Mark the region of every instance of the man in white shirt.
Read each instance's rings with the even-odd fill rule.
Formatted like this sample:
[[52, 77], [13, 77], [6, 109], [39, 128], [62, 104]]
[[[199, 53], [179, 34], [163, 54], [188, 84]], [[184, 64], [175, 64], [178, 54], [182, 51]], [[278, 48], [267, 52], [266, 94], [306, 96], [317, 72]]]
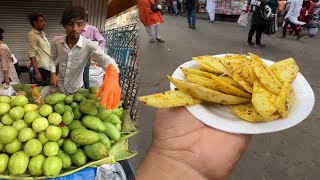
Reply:
[[[113, 58], [105, 54], [101, 48], [94, 42], [82, 36], [81, 34], [86, 24], [86, 13], [83, 7], [72, 6], [74, 7], [67, 8], [64, 12], [60, 23], [64, 26], [67, 35], [55, 37], [52, 47], [51, 56], [51, 84], [56, 85], [61, 89], [61, 91], [67, 94], [73, 94], [76, 90], [84, 85], [83, 80], [83, 75], [84, 69], [88, 60], [92, 58], [96, 60], [101, 67], [108, 70], [110, 66], [117, 71], [119, 71], [116, 63]], [[118, 79], [113, 80], [118, 82]]]

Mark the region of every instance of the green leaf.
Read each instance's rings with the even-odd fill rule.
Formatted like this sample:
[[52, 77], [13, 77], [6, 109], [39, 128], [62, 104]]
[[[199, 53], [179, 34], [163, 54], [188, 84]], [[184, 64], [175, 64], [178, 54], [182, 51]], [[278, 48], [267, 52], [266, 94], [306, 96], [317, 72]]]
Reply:
[[121, 131], [124, 132], [133, 132], [137, 131], [137, 129], [134, 125], [133, 121], [131, 119], [130, 114], [128, 110], [125, 110], [122, 115], [121, 119], [123, 123]]
[[138, 154], [137, 152], [130, 152], [128, 149], [128, 140], [126, 139], [124, 140], [119, 141], [112, 145], [112, 146], [109, 152], [109, 156], [114, 156], [116, 161], [119, 161], [131, 158]]

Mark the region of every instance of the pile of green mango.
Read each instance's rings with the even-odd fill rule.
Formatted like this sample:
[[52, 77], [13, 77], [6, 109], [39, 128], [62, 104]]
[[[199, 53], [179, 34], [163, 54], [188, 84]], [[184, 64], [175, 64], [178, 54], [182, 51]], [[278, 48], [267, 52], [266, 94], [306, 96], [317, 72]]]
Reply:
[[106, 110], [104, 106], [100, 106], [99, 100], [95, 95], [99, 88], [91, 88], [88, 90], [79, 89], [74, 95], [67, 95], [59, 93], [50, 95], [45, 98], [45, 104], [40, 105], [28, 103], [28, 99], [22, 95], [14, 97], [0, 96], [0, 175], [5, 174], [11, 176], [20, 176], [24, 175], [37, 176], [56, 177], [65, 170], [83, 166], [90, 162], [100, 160], [109, 156], [114, 151], [118, 151], [111, 149], [128, 133], [136, 131], [134, 126], [124, 125], [122, 116], [124, 112], [120, 104], [115, 110]]

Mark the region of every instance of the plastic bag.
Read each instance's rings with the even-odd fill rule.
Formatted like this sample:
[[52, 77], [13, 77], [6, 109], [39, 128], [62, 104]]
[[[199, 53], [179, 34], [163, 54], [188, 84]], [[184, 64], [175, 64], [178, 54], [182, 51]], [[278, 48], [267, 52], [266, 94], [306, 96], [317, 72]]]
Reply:
[[244, 27], [249, 27], [251, 22], [251, 17], [250, 13], [248, 13], [244, 11], [242, 11], [240, 16], [239, 17], [239, 18], [237, 22], [238, 24]]
[[93, 65], [95, 66], [90, 67], [89, 72], [89, 81], [90, 87], [95, 86], [99, 87], [101, 86], [103, 82], [103, 78], [105, 73], [103, 69], [100, 67]]
[[112, 164], [105, 164], [97, 168], [97, 172], [96, 176], [97, 180], [127, 180], [125, 173], [120, 163], [116, 162], [118, 163]]
[[0, 85], [0, 95], [11, 96], [13, 96], [15, 94], [15, 90], [11, 87], [13, 86], [8, 86], [8, 87], [5, 85]]
[[90, 180], [88, 179], [93, 180], [95, 179], [95, 169], [97, 168], [86, 168], [84, 169], [83, 169], [77, 172], [66, 176], [55, 178], [53, 179], [56, 180]]

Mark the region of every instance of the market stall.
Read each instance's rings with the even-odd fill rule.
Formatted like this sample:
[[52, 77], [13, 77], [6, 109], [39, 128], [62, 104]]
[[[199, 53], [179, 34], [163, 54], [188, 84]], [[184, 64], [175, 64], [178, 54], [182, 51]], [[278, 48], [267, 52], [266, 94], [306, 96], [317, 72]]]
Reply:
[[246, 0], [216, 0], [216, 14], [229, 15], [240, 15], [243, 9], [245, 9], [246, 4]]
[[[219, 15], [240, 15], [243, 9], [245, 9], [247, 2], [246, 0], [215, 0], [215, 5], [216, 5], [215, 9], [215, 13]], [[206, 6], [206, 0], [199, 0], [198, 3], [197, 8], [197, 12], [200, 13], [207, 13]]]
[[8, 88], [1, 85], [1, 93], [11, 93], [10, 96], [0, 96], [0, 113], [2, 117], [0, 127], [0, 148], [2, 152], [0, 156], [0, 179], [43, 179], [52, 178], [74, 179], [75, 176], [87, 179], [90, 177], [106, 176], [108, 168], [96, 168], [104, 164], [113, 164], [118, 161], [126, 160], [136, 155], [136, 152], [130, 152], [128, 149], [128, 139], [138, 133], [131, 119], [130, 111], [123, 110], [122, 103], [114, 110], [107, 110], [103, 107], [99, 105], [99, 98], [95, 98], [98, 87], [93, 87], [89, 89], [78, 89], [74, 95], [67, 96], [58, 92], [58, 88], [48, 87], [36, 87], [30, 84], [16, 84]]

